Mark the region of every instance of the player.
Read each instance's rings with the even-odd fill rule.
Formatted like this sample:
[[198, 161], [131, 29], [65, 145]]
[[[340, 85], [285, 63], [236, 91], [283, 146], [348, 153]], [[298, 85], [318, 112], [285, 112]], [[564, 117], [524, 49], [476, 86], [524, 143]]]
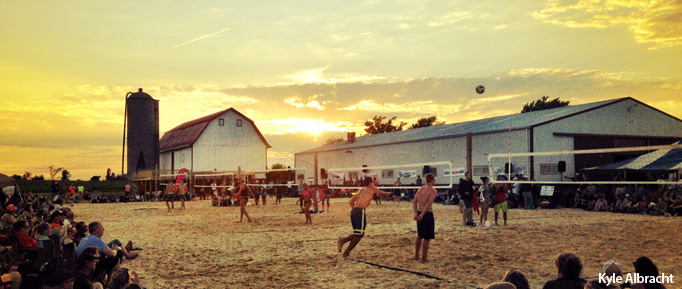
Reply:
[[431, 172], [425, 175], [426, 184], [419, 189], [415, 195], [412, 202], [412, 206], [414, 214], [414, 218], [417, 222], [417, 227], [418, 235], [415, 242], [415, 260], [420, 260], [419, 252], [421, 246], [422, 256], [420, 262], [424, 264], [427, 260], [427, 253], [429, 248], [430, 240], [435, 239], [435, 226], [432, 207], [432, 203], [433, 203], [438, 192], [432, 187], [435, 183], [435, 177]]
[[387, 193], [379, 190], [375, 187], [373, 177], [365, 177], [363, 181], [364, 187], [359, 191], [350, 199], [349, 203], [352, 208], [350, 215], [354, 233], [344, 238], [339, 238], [337, 245], [339, 254], [340, 253], [344, 244], [350, 241], [349, 245], [343, 254], [343, 258], [348, 258], [350, 253], [364, 236], [366, 225], [365, 209], [370, 205], [375, 195], [387, 196]]

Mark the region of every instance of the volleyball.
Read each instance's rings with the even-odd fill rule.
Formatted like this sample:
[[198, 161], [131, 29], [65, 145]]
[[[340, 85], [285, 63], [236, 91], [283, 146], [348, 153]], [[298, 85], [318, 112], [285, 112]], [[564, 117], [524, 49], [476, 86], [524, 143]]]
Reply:
[[482, 85], [478, 85], [476, 88], [476, 92], [479, 94], [480, 94], [484, 93], [485, 89], [486, 88]]

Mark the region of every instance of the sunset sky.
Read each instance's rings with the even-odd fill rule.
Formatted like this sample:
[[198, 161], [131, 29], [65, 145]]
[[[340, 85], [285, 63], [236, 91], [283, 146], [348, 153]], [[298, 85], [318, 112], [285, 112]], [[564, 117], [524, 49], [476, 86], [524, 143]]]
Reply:
[[[181, 123], [231, 107], [251, 117], [272, 146], [267, 163], [293, 164], [293, 153], [316, 147], [331, 136], [342, 137], [346, 131], [362, 132], [364, 121], [376, 115], [395, 116], [408, 123], [432, 114], [449, 123], [516, 113], [527, 103], [546, 95], [576, 104], [630, 96], [682, 119], [682, 1], [664, 1], [294, 1], [28, 1], [1, 1], [0, 12], [0, 172], [8, 175], [30, 173], [48, 175], [48, 166], [66, 167], [75, 179], [88, 179], [94, 175], [104, 176], [108, 167], [120, 174], [125, 94], [140, 87], [160, 102], [160, 134]], [[486, 86], [486, 92], [480, 96], [473, 90], [478, 83]]]

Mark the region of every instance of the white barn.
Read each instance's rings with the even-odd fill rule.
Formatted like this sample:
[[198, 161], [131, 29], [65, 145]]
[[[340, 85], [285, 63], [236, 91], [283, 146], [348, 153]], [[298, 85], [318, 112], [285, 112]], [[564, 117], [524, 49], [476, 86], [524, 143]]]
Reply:
[[[329, 169], [385, 166], [450, 161], [453, 167], [472, 171], [475, 178], [489, 175], [487, 154], [538, 152], [663, 145], [672, 144], [682, 138], [682, 120], [672, 116], [632, 98], [628, 97], [573, 106], [491, 118], [374, 135], [368, 135], [355, 138], [353, 133], [349, 133], [349, 140], [301, 152], [295, 154], [295, 164], [296, 168], [305, 167], [311, 172], [309, 180], [322, 184], [322, 177]], [[558, 160], [540, 160], [529, 158], [523, 165], [528, 170], [527, 175], [539, 181], [557, 181], [563, 177], [557, 172]], [[597, 163], [589, 155], [566, 160], [566, 170], [563, 175], [570, 176], [585, 168], [620, 160], [633, 155], [616, 155]], [[378, 177], [381, 184], [392, 184], [397, 175], [382, 172]], [[409, 180], [402, 180], [403, 184], [414, 182]], [[418, 174], [424, 173], [419, 169]]]
[[231, 108], [184, 123], [164, 133], [160, 141], [160, 171], [170, 171], [174, 173], [184, 168], [194, 172], [209, 171], [260, 171], [267, 168], [267, 149], [271, 147], [252, 120], [233, 108]]

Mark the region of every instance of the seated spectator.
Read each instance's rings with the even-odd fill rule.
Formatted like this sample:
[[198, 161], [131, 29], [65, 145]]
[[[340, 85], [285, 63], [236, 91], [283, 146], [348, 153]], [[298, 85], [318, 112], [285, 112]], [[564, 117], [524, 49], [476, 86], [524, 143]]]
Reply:
[[[647, 257], [643, 256], [637, 259], [633, 264], [636, 272], [641, 276], [650, 276], [655, 277], [660, 275], [656, 265]], [[632, 284], [632, 289], [665, 289], [664, 285], [657, 283], [652, 283], [642, 284], [636, 283], [638, 284]]]
[[668, 204], [664, 201], [663, 197], [659, 197], [658, 200], [658, 202], [656, 204], [656, 210], [655, 215], [659, 215], [670, 216], [670, 215], [668, 212]]
[[674, 205], [671, 206], [671, 215], [676, 216], [682, 216], [682, 194], [678, 194], [675, 201]]
[[511, 270], [507, 271], [502, 281], [507, 282], [512, 284], [518, 289], [530, 289], [530, 287], [527, 279], [524, 274], [518, 271], [514, 270]]
[[76, 231], [74, 235], [74, 242], [78, 245], [82, 239], [83, 238], [88, 235], [88, 226], [84, 223], [86, 222], [80, 222], [76, 223], [75, 228]]
[[50, 218], [50, 225], [52, 228], [56, 228], [61, 229], [64, 221], [66, 219], [66, 215], [62, 210], [61, 212], [61, 208], [57, 208], [60, 210], [55, 210], [52, 214]]
[[112, 281], [108, 289], [122, 289], [129, 288], [128, 286], [132, 284], [139, 284], [139, 277], [136, 272], [127, 270], [126, 268], [121, 268], [114, 273]]
[[4, 283], [9, 283], [10, 287], [8, 288], [20, 288], [22, 277], [20, 273], [15, 271], [7, 273], [0, 275], [0, 280]]
[[639, 198], [635, 197], [634, 196], [628, 205], [628, 209], [627, 212], [630, 213], [636, 214], [639, 213], [640, 206], [640, 202]]
[[[604, 264], [602, 272], [609, 278], [616, 277], [616, 278], [622, 276], [622, 267], [617, 261], [611, 260]], [[603, 283], [598, 279], [589, 281], [585, 286], [584, 289], [619, 289], [622, 287], [616, 283], [607, 284], [609, 283]], [[612, 282], [615, 282], [615, 278], [613, 280]]]
[[515, 285], [512, 284], [507, 282], [496, 282], [490, 284], [483, 288], [486, 289], [516, 289]]
[[556, 258], [555, 262], [555, 266], [557, 269], [558, 278], [556, 280], [548, 281], [543, 287], [543, 289], [581, 289], [586, 285], [586, 280], [579, 277], [582, 271], [582, 264], [579, 257], [572, 253], [563, 253]]
[[639, 213], [642, 214], [648, 214], [650, 203], [647, 196], [643, 196], [640, 203]]
[[35, 239], [28, 235], [30, 228], [27, 221], [22, 220], [14, 223], [13, 228], [16, 235], [18, 239], [18, 244], [19, 248], [24, 249], [37, 249], [37, 243]]
[[103, 226], [100, 222], [91, 222], [88, 227], [90, 235], [82, 238], [76, 250], [77, 257], [83, 249], [89, 246], [94, 246], [98, 248], [102, 254], [103, 254], [107, 257], [115, 257], [120, 259], [124, 257], [128, 259], [133, 259], [137, 257], [137, 253], [128, 252], [126, 248], [132, 249], [132, 242], [129, 242], [125, 249], [118, 240], [114, 240], [108, 244], [104, 242], [101, 238], [103, 235], [105, 230]]
[[82, 253], [77, 259], [78, 270], [74, 281], [73, 289], [103, 289], [103, 284], [99, 282], [105, 278], [96, 274], [96, 268], [100, 258], [99, 250], [95, 247], [88, 247], [83, 249]]
[[609, 207], [608, 208], [608, 204], [604, 194], [600, 194], [598, 199], [596, 200], [594, 208], [595, 211], [607, 211]]
[[625, 199], [625, 194], [619, 194], [613, 208], [613, 212], [624, 213], [628, 202], [626, 198]]
[[13, 225], [16, 221], [14, 214], [14, 213], [16, 209], [15, 205], [9, 204], [6, 209], [6, 213], [0, 218], [0, 229], [4, 231], [9, 231], [13, 230]]
[[44, 248], [51, 247], [52, 243], [51, 237], [53, 232], [53, 231], [49, 224], [45, 223], [41, 223], [36, 227], [37, 241], [38, 248]]

